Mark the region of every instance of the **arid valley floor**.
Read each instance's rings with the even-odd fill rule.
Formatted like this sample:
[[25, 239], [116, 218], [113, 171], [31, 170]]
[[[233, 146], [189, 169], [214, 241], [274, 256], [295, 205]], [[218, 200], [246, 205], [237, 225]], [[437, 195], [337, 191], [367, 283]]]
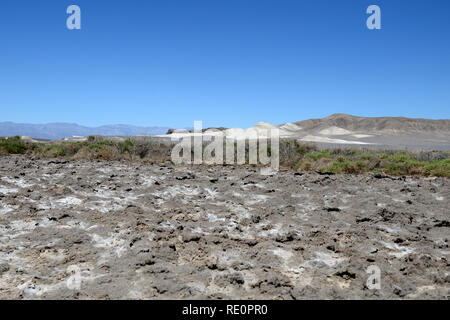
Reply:
[[[257, 168], [241, 166], [193, 166], [177, 167], [170, 164], [150, 164], [127, 162], [50, 159], [34, 159], [24, 156], [1, 155], [0, 163], [0, 299], [164, 299], [168, 298], [297, 299], [323, 298], [328, 299], [396, 299], [433, 298], [444, 299], [450, 297], [450, 219], [449, 215], [450, 181], [445, 178], [388, 177], [381, 174], [343, 175], [324, 175], [283, 170], [272, 176], [262, 176]], [[369, 290], [366, 285], [369, 274], [365, 271], [372, 264], [381, 269], [381, 290]], [[67, 286], [74, 269], [79, 270], [80, 288], [76, 289]]]

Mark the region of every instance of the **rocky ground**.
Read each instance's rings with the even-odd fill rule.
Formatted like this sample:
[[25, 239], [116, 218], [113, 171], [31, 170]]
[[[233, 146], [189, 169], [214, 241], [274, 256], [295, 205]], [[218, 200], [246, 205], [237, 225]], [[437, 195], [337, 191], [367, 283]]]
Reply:
[[[0, 156], [0, 299], [164, 299], [168, 298], [301, 299], [309, 298], [344, 299], [448, 298], [450, 294], [449, 206], [450, 180], [442, 178], [391, 177], [380, 175], [321, 175], [314, 173], [297, 173], [286, 170], [272, 176], [262, 176], [257, 168], [230, 166], [199, 166], [177, 167], [170, 164], [161, 165], [126, 162], [71, 161], [62, 159], [33, 159], [22, 156]], [[373, 264], [381, 269], [381, 290], [371, 290], [365, 285], [369, 275], [366, 271]]]

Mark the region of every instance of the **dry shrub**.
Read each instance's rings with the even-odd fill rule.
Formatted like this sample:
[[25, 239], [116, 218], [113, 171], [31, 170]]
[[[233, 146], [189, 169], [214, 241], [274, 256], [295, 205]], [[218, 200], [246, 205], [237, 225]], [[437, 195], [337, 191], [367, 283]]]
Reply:
[[114, 160], [115, 158], [111, 149], [112, 148], [104, 148], [98, 152], [98, 159], [105, 160]]

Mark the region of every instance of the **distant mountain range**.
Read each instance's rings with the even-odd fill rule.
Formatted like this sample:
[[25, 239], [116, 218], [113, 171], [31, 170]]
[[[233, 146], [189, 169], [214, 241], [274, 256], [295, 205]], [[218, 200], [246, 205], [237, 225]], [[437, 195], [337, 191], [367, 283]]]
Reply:
[[0, 122], [0, 137], [6, 137], [18, 135], [21, 136], [26, 136], [37, 139], [60, 139], [65, 137], [78, 136], [100, 135], [115, 136], [157, 135], [166, 133], [169, 128], [163, 127], [143, 127], [128, 125], [108, 125], [96, 127], [88, 127], [70, 123], [59, 123], [37, 124], [27, 124], [8, 122]]
[[[412, 139], [411, 143], [420, 136], [440, 139], [447, 144], [450, 137], [450, 119], [435, 120], [427, 119], [415, 119], [399, 117], [359, 117], [346, 114], [335, 114], [321, 119], [311, 119], [277, 126], [283, 130], [279, 133], [290, 137], [304, 138], [308, 135], [309, 140], [313, 134], [313, 141], [317, 140], [316, 135], [324, 136], [351, 135], [355, 138], [362, 139], [367, 142], [374, 142], [367, 134], [379, 136], [408, 136]], [[83, 136], [96, 135], [113, 136], [164, 135], [170, 129], [166, 127], [143, 127], [128, 125], [107, 125], [96, 127], [88, 127], [70, 123], [26, 124], [7, 122], [0, 122], [0, 137], [5, 137], [17, 135], [30, 137], [36, 139], [49, 139], [54, 140], [74, 136]], [[276, 126], [261, 123], [252, 128], [261, 129]], [[218, 128], [224, 131], [225, 128]]]

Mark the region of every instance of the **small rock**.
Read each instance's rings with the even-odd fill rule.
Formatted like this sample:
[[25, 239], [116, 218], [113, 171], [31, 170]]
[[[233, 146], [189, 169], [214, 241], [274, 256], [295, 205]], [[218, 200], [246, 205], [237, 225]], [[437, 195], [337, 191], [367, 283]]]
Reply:
[[182, 237], [184, 243], [185, 242], [189, 242], [193, 241], [195, 242], [200, 240], [200, 236], [199, 234], [189, 233], [184, 233]]
[[206, 259], [205, 263], [208, 268], [214, 270], [212, 269], [217, 269], [217, 265], [218, 259], [216, 255], [213, 254], [209, 256]]
[[396, 296], [397, 295], [401, 297], [405, 296], [405, 295], [402, 288], [396, 285], [395, 284], [393, 288], [393, 292]]
[[6, 263], [1, 263], [0, 266], [0, 275], [6, 272], [10, 269], [9, 265]]

